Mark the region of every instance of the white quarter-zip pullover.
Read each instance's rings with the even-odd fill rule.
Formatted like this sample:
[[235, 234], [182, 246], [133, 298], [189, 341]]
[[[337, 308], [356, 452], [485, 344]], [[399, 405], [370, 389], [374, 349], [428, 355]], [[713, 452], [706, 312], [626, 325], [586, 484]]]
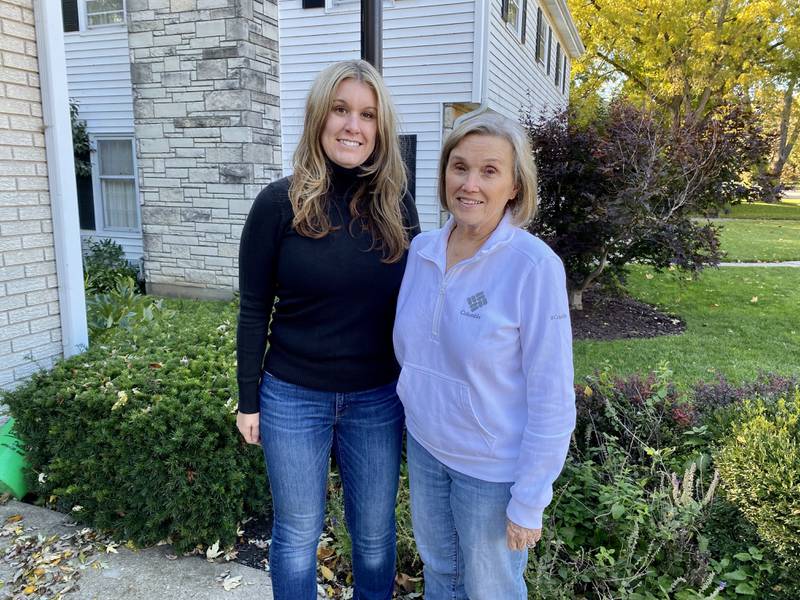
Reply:
[[513, 482], [507, 516], [513, 522], [526, 528], [540, 528], [543, 512], [552, 499], [552, 485], [562, 469], [575, 423], [575, 404], [573, 384], [572, 339], [563, 265], [557, 255], [540, 239], [513, 225], [508, 211], [476, 255], [446, 269], [446, 244], [454, 223], [452, 217], [443, 228], [418, 235], [412, 242], [399, 296], [394, 331], [394, 348], [401, 370], [397, 391], [404, 405], [408, 432], [444, 465], [470, 476], [490, 482]]

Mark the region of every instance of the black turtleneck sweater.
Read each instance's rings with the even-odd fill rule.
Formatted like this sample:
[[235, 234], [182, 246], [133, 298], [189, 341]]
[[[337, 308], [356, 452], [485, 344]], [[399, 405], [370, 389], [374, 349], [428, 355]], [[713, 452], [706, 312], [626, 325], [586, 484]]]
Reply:
[[[293, 213], [288, 194], [289, 178], [275, 181], [259, 193], [248, 216], [241, 237], [239, 261], [240, 303], [237, 344], [239, 399], [239, 410], [245, 414], [259, 411], [258, 390], [262, 368], [278, 378], [300, 386], [326, 391], [349, 392], [370, 389], [394, 381], [400, 372], [392, 348], [392, 330], [397, 298], [407, 258], [391, 264], [381, 263], [382, 251], [369, 248], [374, 244], [371, 235], [356, 223], [351, 227], [349, 204], [359, 182], [357, 169], [345, 169], [332, 164], [332, 185], [328, 197], [329, 217], [335, 229], [319, 240], [299, 235], [292, 227]], [[420, 231], [414, 200], [406, 193], [402, 207], [405, 223], [412, 237]], [[264, 357], [269, 338], [269, 349]]]

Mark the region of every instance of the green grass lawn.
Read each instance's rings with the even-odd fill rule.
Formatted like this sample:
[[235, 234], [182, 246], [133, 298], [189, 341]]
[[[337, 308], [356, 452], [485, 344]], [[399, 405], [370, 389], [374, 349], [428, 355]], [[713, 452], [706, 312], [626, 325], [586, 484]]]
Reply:
[[796, 220], [753, 220], [749, 219], [717, 221], [721, 228], [720, 236], [723, 249], [727, 254], [723, 260], [731, 262], [770, 262], [792, 260], [800, 260], [800, 218]]
[[798, 299], [800, 287], [800, 269], [787, 267], [759, 268], [730, 268], [707, 270], [696, 280], [686, 280], [687, 275], [679, 275], [675, 272], [655, 273], [652, 279], [645, 278], [652, 271], [643, 267], [633, 267], [628, 286], [634, 296], [684, 319], [688, 327], [684, 334], [647, 339], [609, 341], [577, 341], [574, 346], [576, 381], [580, 382], [582, 378], [607, 364], [614, 373], [622, 375], [653, 370], [666, 360], [674, 373], [674, 380], [680, 387], [687, 387], [702, 379], [711, 379], [717, 371], [736, 382], [751, 380], [762, 370], [786, 374], [800, 372], [800, 314]]
[[773, 204], [760, 202], [740, 204], [733, 206], [728, 214], [721, 214], [720, 217], [742, 219], [779, 219], [800, 220], [800, 200], [791, 200], [787, 199], [781, 202]]

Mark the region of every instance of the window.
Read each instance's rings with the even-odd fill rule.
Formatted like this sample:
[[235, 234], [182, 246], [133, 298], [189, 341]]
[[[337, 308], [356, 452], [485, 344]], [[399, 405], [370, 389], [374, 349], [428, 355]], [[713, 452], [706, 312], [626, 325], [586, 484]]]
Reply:
[[64, 31], [69, 32], [84, 31], [91, 28], [118, 25], [124, 24], [126, 19], [125, 14], [125, 0], [61, 0]]
[[503, 3], [501, 13], [503, 20], [511, 26], [517, 34], [521, 36], [522, 30], [523, 11], [522, 10], [522, 0], [503, 0]]
[[133, 141], [129, 139], [98, 139], [97, 144], [97, 184], [100, 194], [104, 230], [139, 230], [139, 220], [134, 165]]
[[86, 9], [87, 25], [89, 28], [99, 26], [118, 24], [125, 22], [125, 13], [124, 0], [86, 0]]
[[325, 8], [325, 0], [303, 0], [302, 5], [302, 9], [317, 8]]
[[547, 62], [546, 69], [547, 75], [550, 75], [551, 71], [552, 53], [552, 30], [548, 25], [547, 30], [548, 34], [547, 35], [547, 53], [546, 64]]
[[535, 56], [537, 61], [541, 62], [544, 60], [545, 34], [545, 20], [540, 6], [537, 10], [537, 23], [536, 46]]
[[554, 82], [557, 88], [561, 83], [561, 59], [562, 61], [561, 52], [561, 47], [559, 42], [557, 42], [556, 45], [555, 70]]

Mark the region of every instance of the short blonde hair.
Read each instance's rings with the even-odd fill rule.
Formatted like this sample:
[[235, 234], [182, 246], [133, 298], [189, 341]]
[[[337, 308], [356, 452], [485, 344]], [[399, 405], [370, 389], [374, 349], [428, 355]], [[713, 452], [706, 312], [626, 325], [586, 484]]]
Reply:
[[453, 129], [446, 139], [441, 152], [439, 166], [438, 191], [441, 207], [448, 211], [445, 187], [446, 170], [450, 155], [463, 139], [471, 135], [495, 136], [506, 140], [510, 143], [514, 157], [514, 181], [517, 191], [515, 198], [509, 202], [515, 224], [521, 227], [527, 225], [534, 218], [538, 203], [537, 188], [537, 171], [528, 137], [520, 124], [497, 113], [485, 112], [472, 116], [468, 116]]
[[409, 244], [408, 234], [404, 226], [401, 205], [407, 189], [407, 175], [399, 144], [396, 113], [388, 91], [379, 72], [364, 60], [349, 60], [331, 64], [320, 72], [313, 83], [306, 102], [303, 131], [293, 157], [293, 173], [289, 193], [294, 214], [293, 225], [300, 234], [315, 239], [326, 236], [332, 228], [326, 209], [329, 178], [326, 156], [321, 143], [321, 136], [335, 99], [337, 88], [344, 80], [351, 79], [367, 84], [375, 94], [377, 102], [377, 132], [374, 152], [361, 167], [364, 182], [355, 193], [349, 210], [372, 234], [374, 247], [384, 250], [384, 262], [398, 262]]

